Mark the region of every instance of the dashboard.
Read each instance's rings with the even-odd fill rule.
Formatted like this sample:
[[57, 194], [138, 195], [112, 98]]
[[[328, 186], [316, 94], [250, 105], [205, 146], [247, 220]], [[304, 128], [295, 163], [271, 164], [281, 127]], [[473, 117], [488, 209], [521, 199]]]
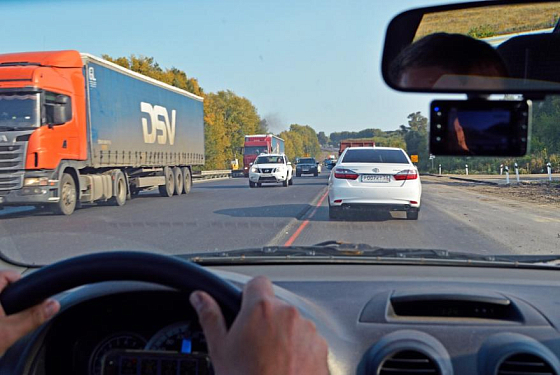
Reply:
[[[254, 276], [265, 275], [273, 280], [277, 296], [298, 307], [302, 314], [313, 321], [329, 344], [329, 364], [332, 374], [441, 374], [553, 374], [560, 375], [560, 275], [559, 271], [497, 268], [412, 265], [340, 265], [239, 265], [208, 268], [218, 275], [240, 286]], [[0, 364], [0, 373], [53, 374], [211, 374], [204, 337], [188, 301], [188, 294], [153, 284], [120, 281], [96, 284], [74, 289], [59, 296], [64, 310], [41, 330], [23, 340], [5, 355]], [[111, 357], [131, 361], [132, 367], [110, 368]], [[16, 368], [17, 361], [26, 363], [27, 372], [3, 371]]]
[[140, 290], [102, 296], [83, 302], [64, 312], [53, 324], [45, 346], [45, 364], [49, 373], [58, 374], [85, 374], [92, 375], [111, 374], [194, 374], [207, 375], [211, 370], [204, 364], [207, 353], [206, 341], [195, 315], [188, 302], [188, 295], [172, 291], [145, 291]]

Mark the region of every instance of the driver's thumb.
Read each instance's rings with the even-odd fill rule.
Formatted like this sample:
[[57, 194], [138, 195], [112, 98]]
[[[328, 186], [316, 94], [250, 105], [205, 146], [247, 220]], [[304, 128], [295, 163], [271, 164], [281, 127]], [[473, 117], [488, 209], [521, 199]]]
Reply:
[[209, 351], [211, 356], [217, 354], [219, 346], [224, 340], [227, 333], [226, 323], [219, 305], [209, 294], [199, 291], [195, 291], [190, 296], [189, 300], [196, 311], [208, 345]]

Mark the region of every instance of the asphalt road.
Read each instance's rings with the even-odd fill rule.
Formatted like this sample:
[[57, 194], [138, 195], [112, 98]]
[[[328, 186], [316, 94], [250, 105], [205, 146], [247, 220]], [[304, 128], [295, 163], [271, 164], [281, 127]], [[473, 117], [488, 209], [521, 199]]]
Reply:
[[490, 254], [519, 253], [558, 253], [560, 249], [560, 214], [553, 210], [527, 208], [521, 205], [513, 206], [471, 193], [466, 194], [460, 184], [445, 184], [429, 177], [423, 178], [423, 204], [419, 221], [407, 221], [402, 213], [392, 213], [351, 216], [339, 221], [329, 221], [326, 193], [328, 175], [324, 173], [318, 177], [294, 178], [294, 185], [289, 187], [273, 186], [251, 189], [244, 178], [206, 182], [195, 185], [190, 195], [162, 198], [155, 192], [145, 193], [119, 207], [97, 205], [84, 207], [68, 217], [56, 216], [45, 210], [27, 209], [6, 209], [0, 212], [0, 248], [4, 254], [15, 260], [31, 263], [44, 264], [75, 255], [98, 251], [117, 250], [137, 250], [179, 254], [287, 244], [312, 244], [329, 240], [335, 240], [399, 248], [434, 248]]

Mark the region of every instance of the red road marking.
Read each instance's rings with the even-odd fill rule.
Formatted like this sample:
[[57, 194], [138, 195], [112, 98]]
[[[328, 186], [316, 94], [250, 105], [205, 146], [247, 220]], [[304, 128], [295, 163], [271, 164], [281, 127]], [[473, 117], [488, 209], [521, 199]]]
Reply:
[[298, 228], [293, 234], [286, 242], [283, 246], [290, 246], [298, 237], [303, 230], [308, 224], [310, 219], [314, 216], [316, 212], [323, 202], [324, 200], [328, 195], [328, 190], [327, 190], [320, 199], [311, 213], [306, 220], [304, 220]]

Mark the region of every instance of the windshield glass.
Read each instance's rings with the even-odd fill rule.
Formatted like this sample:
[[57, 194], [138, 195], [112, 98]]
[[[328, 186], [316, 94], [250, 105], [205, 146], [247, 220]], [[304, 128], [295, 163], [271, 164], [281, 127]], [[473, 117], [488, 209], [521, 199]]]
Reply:
[[[0, 41], [0, 254], [23, 264], [48, 264], [82, 254], [119, 250], [137, 250], [173, 255], [206, 254], [274, 246], [309, 246], [327, 241], [393, 249], [447, 250], [476, 255], [560, 255], [560, 95], [534, 96], [527, 155], [516, 157], [443, 157], [429, 154], [431, 101], [466, 100], [466, 94], [422, 94], [392, 90], [383, 80], [382, 59], [388, 25], [397, 14], [414, 8], [449, 3], [445, 0], [233, 1], [89, 1], [35, 0], [31, 1], [0, 1], [4, 37]], [[445, 53], [423, 56], [421, 48], [405, 49], [408, 43], [436, 33], [455, 32], [489, 45], [493, 54], [508, 50], [502, 57], [514, 56], [518, 73], [560, 72], [559, 63], [534, 65], [547, 55], [559, 55], [553, 47], [537, 55], [538, 46], [506, 41], [543, 34], [551, 36], [560, 14], [559, 6], [534, 7], [531, 3], [494, 22], [484, 10], [434, 15], [417, 21], [423, 28], [410, 33], [410, 41], [391, 45], [399, 78], [439, 81], [441, 71], [429, 78], [420, 62], [439, 60]], [[445, 127], [459, 148], [469, 146], [471, 133], [459, 130], [454, 121]], [[53, 94], [50, 103], [26, 91], [31, 86]], [[496, 101], [519, 100], [519, 95], [491, 95]], [[45, 19], [58, 30], [45, 36]], [[456, 54], [472, 58], [468, 51], [455, 48]], [[38, 127], [52, 113], [52, 125]], [[57, 52], [17, 56], [18, 52]]]
[[261, 156], [256, 159], [256, 164], [269, 164], [280, 163], [284, 163], [284, 160], [282, 156]]
[[39, 99], [39, 94], [13, 94], [8, 95], [4, 94], [0, 94], [0, 127], [18, 128], [35, 127], [39, 126], [40, 122]]
[[244, 149], [245, 156], [246, 155], [258, 155], [262, 153], [267, 151], [267, 150], [266, 146], [246, 146]]
[[393, 163], [408, 164], [408, 160], [402, 150], [379, 150], [357, 149], [355, 150], [349, 149], [344, 156], [342, 163]]

